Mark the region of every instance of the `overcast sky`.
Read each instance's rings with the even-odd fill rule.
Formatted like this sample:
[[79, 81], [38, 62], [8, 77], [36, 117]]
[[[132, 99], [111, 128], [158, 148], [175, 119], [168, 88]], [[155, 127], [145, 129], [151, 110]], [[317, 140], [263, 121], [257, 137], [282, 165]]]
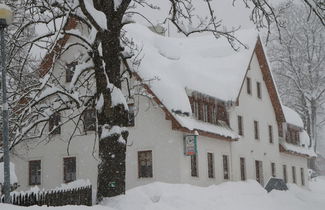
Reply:
[[[242, 26], [242, 28], [250, 28], [254, 27], [253, 23], [249, 19], [250, 10], [245, 7], [241, 0], [237, 0], [234, 7], [232, 4], [232, 0], [212, 0], [211, 3], [214, 10], [215, 14], [219, 19], [223, 21], [223, 25], [230, 29], [234, 27]], [[168, 15], [169, 9], [169, 5], [170, 7], [169, 1], [163, 0], [158, 1], [154, 0], [149, 0], [160, 7], [159, 11], [146, 8], [139, 8], [140, 13], [145, 15], [155, 24], [163, 22], [165, 17]], [[207, 4], [202, 0], [194, 0], [195, 8], [195, 14], [199, 14], [202, 16], [208, 16]], [[140, 21], [144, 24], [148, 25], [150, 24], [143, 20]]]

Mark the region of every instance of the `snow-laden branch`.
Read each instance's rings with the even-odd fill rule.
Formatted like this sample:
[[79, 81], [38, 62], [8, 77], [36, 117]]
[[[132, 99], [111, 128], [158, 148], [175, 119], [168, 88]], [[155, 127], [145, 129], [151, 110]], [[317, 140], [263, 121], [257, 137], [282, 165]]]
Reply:
[[72, 78], [70, 85], [69, 90], [73, 90], [75, 87], [76, 83], [79, 79], [81, 75], [85, 72], [89, 71], [94, 70], [94, 65], [90, 60], [89, 62], [77, 65], [76, 66], [73, 77]]

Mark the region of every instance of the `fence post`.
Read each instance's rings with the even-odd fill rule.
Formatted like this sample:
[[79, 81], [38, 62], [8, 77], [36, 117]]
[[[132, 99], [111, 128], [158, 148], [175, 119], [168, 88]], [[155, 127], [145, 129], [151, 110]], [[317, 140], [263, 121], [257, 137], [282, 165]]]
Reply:
[[16, 202], [16, 197], [14, 193], [11, 197], [11, 202], [13, 205], [17, 205]]
[[19, 194], [19, 205], [22, 206], [23, 206], [22, 201], [22, 194]]

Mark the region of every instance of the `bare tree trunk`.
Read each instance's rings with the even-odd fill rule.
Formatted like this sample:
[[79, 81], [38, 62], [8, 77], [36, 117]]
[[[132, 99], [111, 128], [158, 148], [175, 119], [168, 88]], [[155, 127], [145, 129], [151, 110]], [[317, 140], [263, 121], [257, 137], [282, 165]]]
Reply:
[[311, 120], [312, 126], [311, 124], [312, 132], [311, 138], [313, 143], [312, 147], [313, 146], [314, 147], [314, 151], [316, 152], [317, 144], [317, 133], [316, 128], [317, 130], [316, 126], [317, 120], [316, 108], [317, 109], [316, 105], [316, 101], [313, 99], [311, 101]]
[[[316, 154], [317, 142], [317, 133], [316, 128], [317, 119], [316, 110], [316, 102], [313, 98], [311, 101], [311, 135], [311, 145], [309, 145], [315, 147], [313, 148]], [[309, 162], [309, 167], [314, 170], [316, 170], [316, 158], [311, 158]]]
[[[100, 37], [103, 51], [103, 58], [106, 65], [104, 71], [96, 68], [97, 91], [98, 97], [103, 94], [104, 106], [101, 113], [97, 113], [99, 133], [99, 157], [101, 162], [98, 166], [98, 182], [97, 201], [100, 202], [103, 197], [111, 197], [126, 193], [125, 192], [125, 168], [126, 144], [128, 135], [127, 131], [120, 133], [115, 133], [104, 138], [101, 137], [103, 129], [107, 129], [109, 130], [114, 126], [125, 126], [127, 123], [128, 112], [122, 104], [112, 107], [111, 91], [108, 87], [108, 82], [116, 87], [113, 88], [121, 88], [121, 80], [120, 69], [121, 63], [119, 56], [121, 50], [120, 41], [120, 25], [117, 21], [116, 25], [113, 23], [110, 28], [102, 33]], [[124, 141], [120, 140], [121, 135]], [[103, 65], [98, 63], [98, 67]], [[99, 58], [98, 62], [102, 61]], [[105, 70], [106, 76], [104, 73]]]

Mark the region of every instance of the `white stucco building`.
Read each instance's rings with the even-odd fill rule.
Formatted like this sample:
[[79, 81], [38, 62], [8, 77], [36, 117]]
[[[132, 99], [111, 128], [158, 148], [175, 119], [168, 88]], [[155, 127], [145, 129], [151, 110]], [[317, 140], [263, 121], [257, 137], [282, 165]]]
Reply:
[[[187, 39], [174, 39], [160, 36], [139, 25], [131, 25], [126, 27], [129, 36], [133, 38], [136, 44], [142, 45], [144, 55], [134, 77], [133, 83], [140, 81], [151, 81], [140, 87], [146, 93], [139, 95], [129, 102], [134, 107], [135, 125], [128, 128], [130, 133], [127, 145], [126, 184], [128, 189], [151, 182], [186, 183], [203, 186], [229, 181], [257, 179], [263, 186], [271, 176], [283, 178], [288, 182], [303, 186], [307, 185], [307, 159], [314, 155], [307, 147], [309, 139], [304, 130], [300, 119], [294, 111], [281, 105], [274, 81], [261, 43], [255, 31], [242, 31], [237, 34], [248, 49], [241, 48], [238, 52], [234, 51], [224, 38], [216, 39], [212, 36]], [[61, 126], [57, 134], [28, 142], [17, 146], [11, 156], [16, 168], [20, 190], [25, 190], [34, 185], [47, 189], [75, 179], [89, 179], [95, 190], [97, 185], [98, 141], [92, 128], [86, 129], [80, 125], [78, 131], [72, 139], [69, 138], [75, 124], [71, 122]], [[60, 63], [54, 65], [55, 73], [64, 85], [70, 85], [62, 64], [70, 64], [77, 54], [78, 49], [66, 51]], [[184, 154], [184, 137], [197, 134], [197, 154], [189, 156]], [[66, 113], [62, 111], [60, 121], [64, 120]], [[67, 43], [77, 41], [71, 38]], [[87, 119], [92, 119], [91, 112]]]

